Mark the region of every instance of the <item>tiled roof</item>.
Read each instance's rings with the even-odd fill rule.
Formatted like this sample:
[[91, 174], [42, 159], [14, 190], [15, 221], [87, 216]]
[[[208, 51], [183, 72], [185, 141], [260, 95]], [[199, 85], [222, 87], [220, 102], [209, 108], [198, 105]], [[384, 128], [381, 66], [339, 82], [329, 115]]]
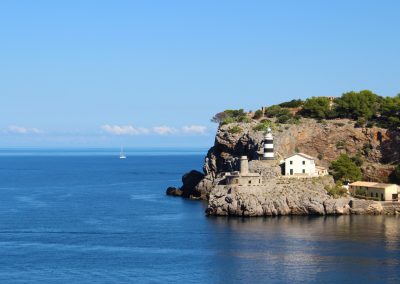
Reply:
[[386, 188], [390, 186], [393, 186], [394, 184], [379, 183], [375, 182], [357, 181], [358, 182], [351, 183], [350, 186], [358, 186], [367, 187], [382, 188]]

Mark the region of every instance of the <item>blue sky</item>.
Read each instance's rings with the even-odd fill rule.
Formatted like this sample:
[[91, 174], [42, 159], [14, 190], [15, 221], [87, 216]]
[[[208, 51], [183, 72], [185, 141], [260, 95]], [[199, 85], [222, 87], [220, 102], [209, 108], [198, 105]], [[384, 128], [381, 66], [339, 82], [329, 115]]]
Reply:
[[209, 121], [212, 115], [219, 111], [230, 108], [244, 108], [249, 110], [291, 99], [322, 95], [335, 96], [350, 90], [370, 89], [381, 95], [392, 96], [400, 92], [399, 76], [400, 72], [399, 1], [203, 1], [26, 1], [0, 1], [0, 147], [84, 147], [145, 146], [167, 147], [172, 146], [205, 147], [213, 143], [216, 126]]

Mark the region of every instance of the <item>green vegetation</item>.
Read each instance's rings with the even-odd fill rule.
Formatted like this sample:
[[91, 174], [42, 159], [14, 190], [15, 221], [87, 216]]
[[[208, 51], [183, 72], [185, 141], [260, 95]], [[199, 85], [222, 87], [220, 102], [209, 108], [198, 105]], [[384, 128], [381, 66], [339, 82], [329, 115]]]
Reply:
[[338, 183], [337, 183], [333, 186], [326, 186], [325, 189], [327, 191], [328, 195], [332, 196], [334, 198], [338, 198], [346, 195], [347, 193], [347, 189], [345, 188], [343, 188], [343, 183], [339, 181]]
[[350, 159], [359, 167], [361, 167], [364, 161], [362, 156], [361, 152], [358, 152], [355, 156]]
[[306, 99], [304, 102], [300, 100], [294, 100], [269, 107], [266, 112], [267, 117], [277, 117], [278, 123], [280, 119], [283, 123], [288, 123], [293, 116], [287, 108], [296, 107], [303, 107], [296, 115], [313, 118], [318, 120], [340, 118], [348, 118], [356, 121], [355, 127], [371, 127], [375, 125], [386, 128], [396, 129], [400, 127], [400, 94], [394, 97], [382, 97], [368, 90], [363, 90], [359, 92], [349, 92], [345, 93], [340, 97], [335, 99], [332, 104], [331, 100], [326, 97], [314, 97]]
[[237, 134], [242, 133], [243, 129], [240, 127], [235, 125], [235, 126], [230, 127], [228, 131], [229, 131], [229, 133], [233, 134]]
[[366, 155], [368, 155], [371, 151], [373, 148], [373, 146], [369, 143], [364, 143], [363, 147], [362, 148], [362, 152]]
[[235, 122], [251, 122], [251, 120], [247, 115], [247, 113], [242, 109], [238, 109], [240, 110], [226, 110], [223, 112], [218, 113], [210, 120], [213, 122], [217, 123], [221, 125], [227, 124]]
[[317, 157], [320, 161], [321, 160], [323, 159], [323, 156], [320, 152]]
[[267, 127], [273, 128], [273, 125], [271, 121], [265, 119], [265, 120], [262, 121], [255, 126], [253, 128], [254, 131], [265, 131], [269, 128]]
[[356, 120], [360, 118], [364, 118], [366, 120], [370, 119], [378, 110], [378, 96], [372, 92], [368, 90], [364, 90], [359, 92], [349, 92], [344, 94], [339, 98], [335, 100], [337, 115], [338, 113], [338, 117], [346, 118], [350, 118]]
[[344, 149], [345, 145], [346, 145], [345, 142], [346, 141], [338, 141], [336, 144], [336, 148], [339, 149]]
[[304, 103], [303, 108], [300, 113], [302, 115], [306, 117], [309, 117], [319, 119], [330, 118], [328, 117], [332, 116], [330, 106], [330, 101], [328, 98], [324, 97], [314, 97], [307, 99]]
[[276, 118], [276, 122], [283, 124], [297, 124], [299, 121], [299, 117], [292, 114], [289, 109], [282, 107], [278, 105], [274, 105], [267, 108], [266, 111], [265, 115], [270, 118], [274, 117]]
[[341, 154], [338, 159], [332, 162], [330, 168], [332, 171], [333, 176], [335, 180], [344, 182], [345, 181], [351, 181], [351, 182], [355, 181], [360, 180], [362, 176], [361, 171], [360, 169], [352, 159], [345, 154]]
[[[262, 110], [257, 110], [254, 114], [254, 119], [261, 119], [262, 117], [275, 118], [277, 123], [286, 124], [298, 124], [300, 117], [306, 117], [316, 119], [322, 123], [324, 119], [347, 118], [356, 121], [355, 127], [370, 127], [377, 126], [392, 129], [400, 129], [400, 94], [394, 97], [382, 97], [368, 90], [363, 90], [358, 92], [353, 91], [345, 93], [332, 101], [329, 97], [312, 97], [305, 100], [296, 99], [266, 108], [265, 115]], [[221, 125], [236, 122], [250, 122], [251, 120], [242, 108], [238, 110], [226, 110], [215, 115], [211, 120]], [[294, 108], [302, 108], [294, 115]], [[343, 126], [343, 123], [337, 123], [337, 126]]]
[[296, 108], [302, 106], [304, 102], [301, 100], [300, 99], [296, 100], [295, 99], [287, 102], [284, 102], [279, 104], [280, 107], [289, 108]]
[[384, 98], [381, 100], [380, 109], [379, 108], [380, 113], [379, 122], [380, 126], [388, 128], [399, 128], [400, 126], [400, 94], [399, 94], [395, 97], [388, 97]]
[[258, 119], [262, 118], [264, 114], [262, 110], [257, 110], [254, 115], [253, 117], [254, 119]]

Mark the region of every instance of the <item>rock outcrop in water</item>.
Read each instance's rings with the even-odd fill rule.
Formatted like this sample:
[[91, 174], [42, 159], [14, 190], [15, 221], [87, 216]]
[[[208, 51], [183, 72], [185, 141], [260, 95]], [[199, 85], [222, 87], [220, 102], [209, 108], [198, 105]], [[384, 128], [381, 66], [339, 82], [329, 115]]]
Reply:
[[[207, 215], [263, 216], [301, 214], [398, 214], [400, 210], [398, 204], [388, 205], [383, 205], [379, 202], [359, 200], [353, 200], [349, 198], [334, 199], [326, 193], [325, 187], [333, 184], [332, 177], [305, 179], [289, 179], [281, 177], [280, 170], [277, 164], [267, 167], [257, 160], [264, 133], [253, 130], [257, 123], [237, 123], [220, 126], [217, 132], [214, 146], [208, 151], [203, 168], [204, 174], [190, 172], [189, 176], [183, 177], [183, 186], [175, 191], [179, 195], [204, 199], [209, 201]], [[353, 121], [345, 119], [330, 120], [320, 124], [315, 120], [302, 118], [300, 124], [292, 125], [282, 125], [274, 130], [274, 141], [277, 161], [296, 152], [304, 152], [315, 157], [320, 157], [319, 164], [326, 167], [341, 154], [345, 153], [351, 156], [358, 154], [362, 156], [363, 162], [362, 169], [365, 180], [381, 182], [387, 182], [395, 166], [395, 162], [400, 161], [400, 136], [398, 132], [376, 127], [368, 128], [356, 128]], [[238, 170], [239, 158], [244, 155], [250, 158], [250, 171], [263, 173], [264, 185], [257, 187], [253, 186], [245, 187], [223, 185], [223, 173]], [[235, 133], [229, 130], [234, 126], [240, 126], [241, 132]]]

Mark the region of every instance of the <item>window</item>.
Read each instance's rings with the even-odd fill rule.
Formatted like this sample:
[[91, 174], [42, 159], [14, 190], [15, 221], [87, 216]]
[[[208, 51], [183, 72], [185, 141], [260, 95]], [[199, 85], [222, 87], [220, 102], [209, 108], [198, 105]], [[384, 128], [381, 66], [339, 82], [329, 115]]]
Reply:
[[302, 164], [305, 165], [305, 161], [302, 161]]
[[249, 179], [248, 184], [251, 184], [251, 180], [250, 181]]
[[294, 164], [293, 163], [293, 161], [290, 161], [290, 165]]
[[381, 195], [381, 200], [384, 201], [384, 196], [382, 192]]
[[305, 169], [304, 170], [303, 168], [302, 173], [305, 174]]
[[376, 198], [378, 198], [378, 193], [376, 193]]
[[371, 192], [370, 196], [371, 194], [371, 197], [373, 197], [373, 193]]

